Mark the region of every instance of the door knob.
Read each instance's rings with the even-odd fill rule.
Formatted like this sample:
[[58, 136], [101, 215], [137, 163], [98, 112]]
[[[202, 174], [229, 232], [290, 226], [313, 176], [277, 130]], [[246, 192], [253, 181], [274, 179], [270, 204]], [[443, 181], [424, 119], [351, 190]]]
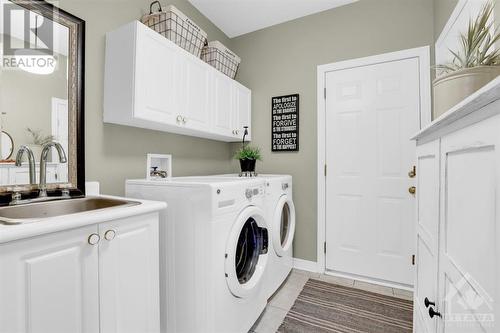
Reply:
[[429, 309], [429, 314], [430, 318], [433, 318], [435, 316], [442, 318], [442, 317], [441, 313], [437, 312], [431, 307]]
[[416, 166], [413, 166], [411, 170], [408, 173], [408, 175], [410, 178], [414, 178], [416, 175]]
[[88, 237], [88, 242], [90, 245], [94, 245], [98, 244], [100, 240], [100, 236], [97, 234], [94, 233], [92, 234]]
[[416, 187], [414, 186], [410, 186], [408, 190], [410, 194], [414, 195], [416, 192]]
[[113, 230], [109, 230], [105, 232], [104, 237], [107, 241], [110, 241], [114, 239], [116, 235], [116, 232]]
[[431, 305], [434, 306], [436, 305], [435, 302], [431, 302], [427, 297], [425, 297], [424, 302], [425, 307], [427, 308]]

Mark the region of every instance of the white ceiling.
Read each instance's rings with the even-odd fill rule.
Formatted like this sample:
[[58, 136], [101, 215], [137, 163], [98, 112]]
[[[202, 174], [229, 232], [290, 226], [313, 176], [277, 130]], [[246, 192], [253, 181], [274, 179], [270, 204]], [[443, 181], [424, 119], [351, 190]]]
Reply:
[[291, 20], [330, 9], [352, 3], [358, 0], [189, 0], [195, 7], [209, 19], [229, 37], [231, 38]]

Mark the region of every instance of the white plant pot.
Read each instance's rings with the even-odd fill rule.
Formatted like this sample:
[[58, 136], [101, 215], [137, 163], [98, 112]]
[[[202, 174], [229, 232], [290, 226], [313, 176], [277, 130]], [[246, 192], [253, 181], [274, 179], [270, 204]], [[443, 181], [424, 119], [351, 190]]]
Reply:
[[436, 78], [433, 83], [434, 94], [433, 113], [433, 119], [437, 118], [444, 113], [482, 87], [500, 75], [500, 66], [480, 66], [459, 70]]

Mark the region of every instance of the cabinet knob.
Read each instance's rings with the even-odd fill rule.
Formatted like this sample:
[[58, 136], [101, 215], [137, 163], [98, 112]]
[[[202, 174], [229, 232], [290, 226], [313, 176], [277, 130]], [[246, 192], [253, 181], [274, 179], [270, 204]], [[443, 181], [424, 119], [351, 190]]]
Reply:
[[441, 313], [437, 312], [431, 307], [429, 309], [429, 314], [430, 318], [433, 318], [434, 316], [442, 318], [442, 317]]
[[235, 130], [235, 134], [238, 135], [239, 134], [239, 130]]
[[98, 234], [94, 233], [92, 234], [88, 237], [88, 243], [91, 245], [96, 245], [98, 244], [100, 240], [100, 236]]
[[409, 186], [408, 192], [413, 195], [416, 193], [416, 188], [415, 186], [411, 186], [410, 188]]
[[434, 306], [436, 305], [435, 302], [431, 302], [427, 297], [425, 297], [424, 302], [425, 307], [427, 308], [431, 305]]
[[176, 117], [176, 121], [180, 123], [181, 121], [182, 123], [183, 117], [180, 115], [179, 115]]
[[109, 230], [105, 232], [104, 237], [107, 241], [110, 241], [114, 239], [116, 235], [116, 232], [113, 230]]
[[185, 125], [187, 123], [187, 119], [188, 118], [184, 117], [183, 116], [182, 121]]

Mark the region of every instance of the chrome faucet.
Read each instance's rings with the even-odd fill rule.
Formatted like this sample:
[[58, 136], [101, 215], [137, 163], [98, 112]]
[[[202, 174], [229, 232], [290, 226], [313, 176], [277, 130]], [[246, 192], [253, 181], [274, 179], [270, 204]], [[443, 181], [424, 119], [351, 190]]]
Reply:
[[34, 155], [32, 151], [28, 146], [24, 145], [21, 145], [19, 149], [16, 156], [15, 165], [19, 168], [22, 164], [22, 158], [25, 152], [28, 156], [29, 168], [29, 172], [30, 184], [36, 184], [36, 178], [35, 171], [36, 173], [35, 164], [35, 160]]
[[59, 143], [55, 142], [49, 142], [43, 146], [40, 159], [40, 168], [39, 197], [47, 197], [46, 174], [46, 165], [49, 151], [52, 147], [56, 148], [59, 158], [59, 163], [66, 163], [67, 161], [66, 155], [63, 148]]

